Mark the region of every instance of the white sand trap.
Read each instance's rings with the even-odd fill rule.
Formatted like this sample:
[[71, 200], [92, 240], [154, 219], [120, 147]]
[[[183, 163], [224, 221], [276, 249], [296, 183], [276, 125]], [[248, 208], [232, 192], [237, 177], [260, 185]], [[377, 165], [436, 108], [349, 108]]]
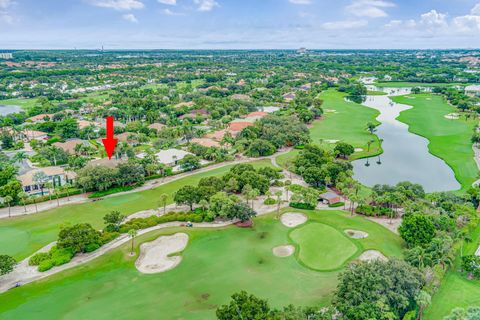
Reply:
[[333, 144], [337, 143], [339, 140], [338, 140], [326, 139], [328, 140], [324, 140], [324, 142], [328, 143]]
[[173, 269], [181, 262], [182, 258], [181, 256], [169, 256], [172, 254], [183, 251], [187, 245], [189, 237], [184, 233], [177, 233], [170, 236], [162, 236], [151, 242], [143, 243], [140, 247], [140, 255], [135, 264], [138, 271], [148, 274], [159, 273]]
[[325, 112], [328, 113], [335, 113], [338, 111], [334, 109], [325, 109]]
[[455, 113], [451, 113], [444, 116], [444, 117], [448, 119], [454, 120], [458, 120], [460, 118], [459, 114]]
[[376, 250], [369, 250], [365, 251], [360, 255], [358, 259], [361, 261], [373, 261], [377, 260], [384, 261], [388, 261], [388, 259], [380, 252]]
[[287, 227], [292, 228], [305, 223], [307, 221], [307, 217], [304, 214], [300, 213], [286, 213], [282, 215], [280, 219], [282, 223], [283, 224]]
[[478, 248], [476, 251], [475, 255], [480, 257], [480, 244]]
[[365, 150], [362, 148], [355, 148], [354, 151], [357, 152], [362, 152]]
[[291, 245], [281, 245], [283, 246], [278, 246], [272, 249], [273, 254], [278, 257], [287, 257], [292, 255], [295, 251], [295, 247]]
[[344, 232], [350, 237], [354, 239], [363, 239], [368, 237], [368, 233], [363, 231], [348, 229], [344, 230]]

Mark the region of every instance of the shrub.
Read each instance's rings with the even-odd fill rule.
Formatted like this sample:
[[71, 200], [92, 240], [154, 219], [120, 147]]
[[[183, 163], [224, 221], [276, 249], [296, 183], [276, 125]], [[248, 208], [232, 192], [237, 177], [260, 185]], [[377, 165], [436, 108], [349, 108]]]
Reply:
[[46, 252], [42, 252], [34, 255], [29, 259], [29, 265], [32, 266], [37, 266], [42, 262], [48, 259], [50, 259], [50, 254]]
[[329, 203], [329, 207], [332, 208], [337, 208], [345, 205], [345, 203], [343, 202], [336, 202], [338, 203], [330, 204]]
[[[74, 255], [71, 249], [59, 248], [55, 246], [47, 253], [40, 253], [32, 257], [28, 264], [33, 265], [37, 265], [32, 263], [38, 262], [38, 271], [43, 272], [49, 270], [55, 266], [59, 266], [70, 262]], [[33, 257], [35, 259], [32, 261]]]
[[387, 216], [391, 214], [393, 212], [392, 209], [367, 205], [361, 205], [356, 208], [356, 213], [368, 216]]
[[49, 259], [41, 262], [38, 267], [38, 271], [40, 272], [44, 272], [54, 267], [53, 261], [50, 259]]
[[134, 189], [141, 185], [131, 185], [129, 186], [120, 186], [108, 189], [109, 190], [102, 191], [98, 191], [94, 192], [87, 197], [89, 198], [100, 198], [109, 195], [122, 192], [129, 191]]
[[264, 200], [264, 204], [267, 205], [272, 205], [276, 204], [276, 200], [272, 198], [268, 198]]
[[292, 202], [288, 205], [290, 205], [290, 207], [298, 209], [310, 210], [314, 210], [315, 208], [315, 206], [313, 206], [310, 204], [304, 203], [300, 203]]

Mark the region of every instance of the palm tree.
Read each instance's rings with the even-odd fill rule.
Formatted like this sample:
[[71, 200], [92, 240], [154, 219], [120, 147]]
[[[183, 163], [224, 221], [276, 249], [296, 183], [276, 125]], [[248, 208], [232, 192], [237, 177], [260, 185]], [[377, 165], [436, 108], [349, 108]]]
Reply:
[[69, 189], [73, 186], [69, 183], [65, 183], [62, 188], [64, 191], [65, 189], [65, 191], [67, 195], [67, 201], [70, 201], [70, 193], [69, 195], [70, 190]]
[[133, 256], [134, 254], [134, 240], [137, 234], [137, 230], [135, 229], [130, 229], [128, 232], [128, 234], [131, 239], [131, 250], [130, 255]]
[[283, 192], [279, 190], [275, 192], [275, 196], [277, 197], [277, 215], [281, 214], [280, 213], [281, 199], [281, 198], [283, 194]]
[[37, 171], [39, 172], [35, 172], [33, 176], [33, 182], [40, 187], [42, 197], [44, 194], [44, 189], [45, 185], [49, 180], [48, 176], [42, 171]]
[[28, 198], [28, 194], [26, 192], [22, 191], [17, 194], [19, 195], [17, 195], [20, 200], [21, 198], [24, 208], [24, 212], [27, 212], [26, 205], [26, 201]]
[[166, 208], [167, 202], [169, 195], [165, 193], [164, 193], [160, 195], [160, 203], [163, 208], [163, 211], [165, 215], [166, 213]]
[[431, 295], [425, 291], [423, 290], [421, 290], [417, 295], [415, 298], [415, 300], [416, 302], [419, 307], [419, 311], [417, 316], [417, 320], [418, 320], [422, 319], [425, 308], [429, 306], [431, 303]]
[[13, 201], [13, 198], [10, 196], [8, 195], [3, 198], [3, 202], [8, 205], [8, 216], [10, 219], [11, 215], [11, 205]]
[[259, 190], [255, 188], [251, 190], [249, 196], [251, 200], [252, 198], [252, 210], [254, 210], [254, 201], [260, 194]]
[[284, 182], [284, 186], [286, 194], [286, 201], [290, 200], [289, 199], [289, 191], [290, 191], [289, 189], [292, 183], [292, 181], [291, 180], [287, 180]]

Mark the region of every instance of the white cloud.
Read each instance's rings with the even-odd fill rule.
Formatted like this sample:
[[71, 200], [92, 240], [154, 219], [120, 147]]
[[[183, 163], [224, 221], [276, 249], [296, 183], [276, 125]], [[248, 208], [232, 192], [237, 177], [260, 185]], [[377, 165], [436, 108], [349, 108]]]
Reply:
[[177, 0], [158, 0], [159, 3], [167, 5], [175, 5], [177, 4]]
[[139, 0], [90, 0], [89, 2], [93, 5], [99, 7], [112, 9], [121, 11], [125, 11], [137, 9], [143, 9], [144, 7], [144, 3]]
[[471, 13], [473, 15], [480, 15], [480, 2], [473, 7], [475, 8], [472, 8]]
[[163, 14], [171, 16], [182, 16], [186, 15], [184, 13], [176, 12], [173, 11], [167, 8], [167, 9], [162, 10]]
[[134, 14], [128, 13], [130, 14], [126, 14], [122, 15], [122, 18], [127, 21], [134, 23], [138, 23], [138, 20]]
[[332, 30], [341, 30], [354, 29], [364, 27], [368, 25], [368, 21], [364, 20], [344, 20], [346, 21], [341, 21], [327, 22], [322, 24], [323, 29]]
[[420, 24], [425, 27], [432, 29], [435, 29], [448, 27], [447, 16], [446, 14], [440, 13], [435, 10], [432, 10], [428, 12], [421, 15]]
[[387, 8], [395, 7], [395, 4], [391, 2], [382, 0], [354, 0], [351, 4], [346, 7], [347, 12], [355, 16], [360, 17], [379, 18], [389, 16], [385, 10]]
[[6, 9], [11, 5], [13, 4], [13, 1], [11, 0], [0, 0], [0, 9]]
[[310, 0], [289, 0], [290, 3], [300, 5], [307, 5], [312, 3], [314, 1]]
[[194, 0], [194, 3], [198, 5], [198, 10], [200, 11], [207, 12], [212, 10], [219, 5], [215, 0]]

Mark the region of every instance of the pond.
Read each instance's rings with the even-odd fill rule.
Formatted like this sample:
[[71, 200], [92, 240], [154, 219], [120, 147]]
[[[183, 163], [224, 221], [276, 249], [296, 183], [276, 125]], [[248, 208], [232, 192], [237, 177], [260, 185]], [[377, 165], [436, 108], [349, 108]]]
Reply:
[[22, 111], [22, 109], [20, 106], [12, 105], [1, 105], [0, 103], [0, 116], [5, 116], [9, 114], [16, 113], [18, 113]]
[[384, 152], [380, 157], [361, 159], [353, 162], [355, 179], [370, 187], [376, 184], [385, 184], [394, 185], [399, 182], [406, 181], [421, 184], [427, 192], [434, 192], [456, 190], [461, 187], [456, 179], [452, 170], [443, 160], [429, 153], [428, 147], [429, 141], [422, 137], [409, 132], [407, 125], [396, 119], [402, 111], [412, 108], [411, 106], [394, 103], [388, 96], [409, 94], [410, 88], [388, 88], [382, 89], [372, 87], [368, 90], [386, 91], [387, 96], [368, 96], [363, 105], [379, 110], [380, 114], [376, 119], [383, 124], [377, 127], [376, 135], [383, 140], [382, 145]]

